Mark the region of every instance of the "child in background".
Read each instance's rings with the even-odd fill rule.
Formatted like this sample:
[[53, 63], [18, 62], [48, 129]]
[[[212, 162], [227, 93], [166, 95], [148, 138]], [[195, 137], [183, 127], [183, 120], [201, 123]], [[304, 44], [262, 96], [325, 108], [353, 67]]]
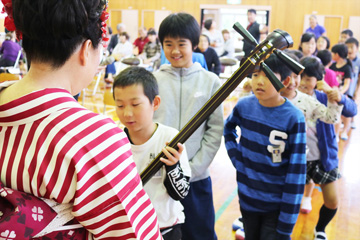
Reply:
[[145, 191], [149, 196], [157, 215], [160, 227], [164, 240], [181, 240], [181, 229], [180, 224], [184, 223], [184, 218], [183, 207], [179, 200], [183, 199], [187, 194], [189, 189], [189, 180], [191, 172], [186, 152], [182, 144], [178, 144], [179, 150], [177, 151], [170, 147], [164, 147], [166, 143], [171, 141], [176, 135], [178, 131], [173, 128], [165, 126], [159, 123], [153, 122], [153, 115], [160, 105], [160, 97], [158, 94], [158, 88], [156, 80], [152, 74], [143, 68], [139, 67], [129, 67], [121, 72], [115, 79], [113, 87], [113, 93], [116, 106], [116, 113], [122, 123], [125, 127], [125, 131], [131, 143], [131, 148], [138, 171], [142, 172], [159, 153], [163, 151], [167, 158], [160, 159], [165, 165], [149, 181], [144, 187]]
[[227, 57], [232, 58], [234, 57], [235, 49], [234, 44], [234, 40], [231, 38], [230, 33], [227, 29], [223, 29], [225, 30], [222, 30], [223, 40], [224, 38], [224, 42], [223, 53], [218, 57]]
[[[309, 142], [313, 142], [311, 138], [315, 125], [319, 120], [325, 123], [332, 124], [339, 122], [344, 101], [340, 102], [334, 101], [331, 97], [337, 94], [338, 89], [331, 89], [322, 81], [323, 75], [323, 67], [316, 57], [304, 57], [311, 59], [312, 66], [306, 70], [313, 73], [317, 81], [311, 83], [316, 85], [317, 89], [325, 91], [329, 98], [326, 104], [321, 103], [315, 98], [297, 90], [300, 83], [300, 76], [293, 73], [290, 69], [283, 65], [282, 79], [280, 80], [285, 81], [289, 77], [290, 84], [281, 91], [281, 95], [287, 98], [297, 107], [302, 111], [306, 119], [307, 129], [307, 146]], [[305, 187], [305, 196], [302, 203], [300, 211], [304, 213], [309, 213], [311, 210], [311, 195], [314, 185], [313, 181], [311, 185], [307, 184]], [[307, 155], [307, 161], [312, 154], [310, 146], [308, 146], [309, 151]], [[291, 54], [288, 55], [297, 62], [299, 61], [297, 57]], [[302, 84], [302, 88], [306, 88], [306, 86]]]
[[[281, 95], [289, 100], [297, 107], [302, 111], [305, 117], [307, 124], [312, 126], [319, 120], [326, 123], [333, 124], [339, 121], [342, 109], [343, 108], [342, 103], [337, 102], [332, 99], [325, 104], [320, 103], [317, 99], [310, 96], [298, 90], [300, 83], [300, 75], [298, 75], [293, 72], [287, 67], [284, 65], [282, 65], [281, 80], [283, 82], [289, 81], [289, 84], [285, 88], [281, 90]], [[304, 57], [312, 59], [313, 67], [316, 71], [316, 75], [317, 82], [313, 82], [316, 86], [318, 90], [323, 90], [330, 97], [337, 94], [338, 89], [333, 89], [328, 86], [324, 81], [320, 81], [323, 77], [323, 67], [316, 57]], [[292, 54], [287, 54], [295, 61], [299, 62], [299, 60], [296, 56]], [[302, 86], [303, 91], [306, 86]], [[312, 72], [312, 69], [308, 70]]]
[[353, 33], [352, 30], [348, 29], [346, 29], [342, 31], [340, 35], [340, 38], [338, 43], [345, 43], [348, 38], [353, 37]]
[[316, 39], [314, 34], [312, 33], [304, 33], [301, 38], [299, 49], [303, 54], [304, 58], [306, 56], [311, 56], [315, 54], [316, 52]]
[[221, 66], [218, 55], [214, 49], [210, 47], [210, 40], [208, 36], [204, 34], [203, 34], [201, 35], [200, 35], [198, 47], [195, 50], [195, 52], [201, 53], [204, 55], [207, 65], [208, 70], [214, 73], [219, 76], [221, 70]]
[[[303, 193], [306, 173], [305, 166], [306, 162], [305, 153], [306, 138], [305, 129], [305, 119], [302, 113], [276, 90], [261, 69], [252, 73], [252, 88], [254, 95], [240, 99], [230, 115], [226, 120], [224, 130], [225, 144], [230, 158], [237, 171], [237, 177], [240, 206], [246, 239], [289, 239], [298, 216], [301, 200]], [[265, 62], [280, 79], [279, 67], [283, 65], [274, 53]], [[237, 126], [241, 129], [240, 141], [237, 142]]]
[[339, 82], [337, 80], [336, 73], [332, 70], [329, 68], [332, 63], [332, 55], [330, 51], [328, 50], [319, 50], [316, 56], [320, 59], [325, 70], [324, 81], [331, 87], [337, 87], [339, 86]]
[[[198, 45], [200, 34], [200, 28], [195, 18], [189, 14], [185, 13], [176, 13], [170, 15], [164, 19], [159, 28], [159, 38], [162, 45], [166, 58], [170, 61], [171, 65], [163, 64], [158, 71], [154, 73], [159, 85], [159, 92], [162, 99], [163, 103], [155, 113], [154, 120], [179, 130], [183, 128], [188, 121], [192, 118], [220, 87], [220, 80], [214, 73], [207, 71], [203, 68], [197, 62], [193, 63], [192, 58], [193, 49]], [[185, 143], [191, 168], [190, 190], [188, 196], [180, 202], [184, 205], [185, 222], [182, 227], [183, 235], [183, 239], [190, 240], [213, 240], [217, 239], [214, 227], [215, 223], [215, 213], [213, 204], [212, 187], [209, 168], [220, 146], [223, 129], [223, 109], [220, 105], [209, 117], [191, 136]]]
[[[345, 94], [348, 90], [350, 85], [351, 79], [352, 66], [351, 62], [347, 57], [348, 53], [348, 49], [346, 45], [344, 44], [337, 44], [332, 47], [331, 51], [332, 53], [332, 57], [335, 62], [330, 66], [330, 69], [334, 71], [336, 73], [337, 79], [339, 83], [340, 93]], [[341, 123], [339, 123], [335, 125], [335, 130], [337, 138], [339, 137]], [[340, 136], [341, 139], [345, 141], [348, 139], [347, 131], [343, 131]]]
[[[317, 87], [317, 90], [323, 90], [329, 97], [326, 105], [321, 103], [315, 98], [295, 89], [299, 88], [300, 76], [293, 73], [291, 73], [291, 81], [288, 87], [281, 92], [283, 96], [287, 97], [288, 99], [304, 113], [307, 125], [307, 135], [308, 139], [307, 144], [308, 145], [315, 130], [314, 129], [318, 120], [330, 124], [336, 124], [340, 119], [341, 113], [343, 106], [341, 102], [330, 101], [330, 97], [337, 94], [338, 89], [331, 89], [322, 81], [323, 77], [323, 66], [316, 57], [304, 57], [310, 61], [312, 65], [306, 70], [311, 73], [311, 83], [304, 80], [301, 86], [301, 91], [308, 91], [308, 85], [311, 86], [310, 89]], [[311, 182], [305, 186], [305, 191], [303, 200], [300, 211], [303, 213], [308, 213], [312, 210], [311, 201], [311, 194], [315, 183]], [[309, 152], [307, 156], [307, 160], [311, 159], [312, 152], [310, 146], [308, 146]], [[290, 54], [293, 59], [299, 61]], [[289, 88], [292, 86], [293, 84], [293, 88]]]
[[335, 62], [330, 65], [330, 69], [334, 71], [336, 73], [337, 79], [339, 83], [340, 91], [342, 94], [346, 93], [349, 88], [351, 80], [352, 65], [350, 60], [347, 59], [348, 51], [348, 47], [344, 44], [335, 44], [337, 45], [333, 46], [331, 50], [332, 54], [332, 58]]
[[[351, 96], [356, 102], [357, 100], [355, 99], [359, 98], [360, 94], [359, 86], [360, 80], [359, 82], [360, 66], [359, 44], [358, 39], [351, 37], [347, 39], [345, 43], [348, 48], [348, 59], [351, 60], [352, 66], [352, 80], [349, 88], [347, 94]], [[344, 127], [344, 131], [348, 130], [350, 125], [354, 130], [355, 126], [354, 118], [352, 118], [351, 123], [349, 125], [350, 120], [345, 118], [343, 119]]]
[[[308, 183], [312, 180], [321, 187], [324, 199], [324, 203], [320, 210], [318, 222], [315, 229], [315, 240], [321, 240], [326, 239], [325, 229], [336, 213], [338, 206], [339, 198], [337, 188], [337, 181], [340, 177], [340, 173], [338, 167], [338, 148], [336, 140], [334, 126], [320, 121], [315, 121], [316, 125], [308, 125], [307, 136], [307, 145], [309, 148], [309, 152], [307, 155], [307, 171], [306, 182]], [[317, 86], [318, 80], [322, 78], [322, 71], [321, 66], [315, 58], [308, 57], [300, 60], [300, 63], [306, 68], [301, 75], [301, 81], [299, 90], [309, 95], [318, 98], [316, 99], [325, 105], [328, 101], [335, 101], [343, 105], [342, 115], [349, 117], [354, 116], [357, 112], [357, 107], [353, 100], [333, 90], [329, 95], [314, 89]], [[311, 197], [311, 191], [306, 191], [304, 197]]]
[[156, 30], [149, 30], [147, 37], [149, 41], [146, 43], [143, 49], [143, 51], [141, 55], [138, 56], [142, 59], [143, 59], [144, 64], [149, 64], [151, 65], [160, 58], [161, 50], [161, 46], [158, 39], [157, 40], [157, 35], [155, 31]]
[[316, 44], [317, 51], [326, 50], [328, 50], [330, 46], [330, 40], [325, 36], [321, 36], [317, 39]]
[[359, 80], [358, 82], [360, 71], [360, 60], [359, 47], [359, 43], [357, 39], [352, 37], [348, 39], [347, 39], [345, 43], [348, 48], [348, 59], [351, 61], [352, 69], [351, 75], [352, 73], [351, 80], [352, 80], [350, 84], [349, 88], [346, 94], [350, 96], [354, 99], [358, 93], [357, 92], [359, 88]]

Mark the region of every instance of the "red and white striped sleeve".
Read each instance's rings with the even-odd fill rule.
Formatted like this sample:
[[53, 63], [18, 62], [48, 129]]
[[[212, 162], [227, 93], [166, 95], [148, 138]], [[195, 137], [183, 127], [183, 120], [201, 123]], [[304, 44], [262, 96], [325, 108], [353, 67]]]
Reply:
[[129, 142], [124, 132], [117, 128], [113, 121], [82, 108], [63, 92], [47, 90], [45, 95], [43, 90], [17, 102], [13, 105], [0, 106], [0, 169], [1, 181], [9, 187], [63, 203], [73, 202], [73, 215], [92, 235], [93, 239], [162, 239], [154, 208], [144, 190], [132, 156]]

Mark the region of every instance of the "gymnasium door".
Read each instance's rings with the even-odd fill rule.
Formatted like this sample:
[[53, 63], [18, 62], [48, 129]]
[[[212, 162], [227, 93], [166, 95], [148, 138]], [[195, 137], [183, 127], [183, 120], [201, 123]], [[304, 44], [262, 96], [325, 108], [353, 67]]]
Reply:
[[110, 25], [113, 29], [113, 33], [116, 34], [117, 32], [116, 27], [118, 23], [124, 23], [126, 27], [126, 31], [130, 36], [130, 42], [133, 42], [138, 36], [138, 10], [124, 9], [125, 10], [119, 9], [113, 9], [115, 10], [110, 10]]
[[142, 10], [142, 21], [141, 19], [142, 24], [141, 25], [145, 27], [147, 28], [145, 29], [153, 28], [158, 32], [160, 24], [161, 24], [162, 20], [172, 13], [168, 10]]
[[324, 25], [325, 28], [327, 32], [327, 37], [329, 38], [331, 45], [332, 46], [338, 43], [340, 35], [340, 33], [342, 30], [342, 25], [343, 17], [341, 16], [325, 16]]

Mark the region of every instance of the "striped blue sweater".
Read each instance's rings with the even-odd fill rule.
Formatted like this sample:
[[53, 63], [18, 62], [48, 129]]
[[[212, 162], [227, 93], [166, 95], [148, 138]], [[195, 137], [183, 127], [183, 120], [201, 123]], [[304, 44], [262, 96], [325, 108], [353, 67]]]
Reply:
[[[303, 113], [287, 100], [281, 106], [269, 108], [260, 105], [255, 95], [240, 99], [239, 101], [226, 121], [224, 131], [225, 142], [229, 157], [237, 171], [237, 180], [240, 205], [245, 211], [260, 212], [280, 212], [277, 231], [281, 235], [290, 236], [297, 218], [304, 189], [306, 174], [306, 163], [305, 148], [306, 144], [305, 121]], [[238, 136], [236, 130], [237, 125], [241, 130], [240, 142], [237, 141]], [[280, 160], [281, 157], [281, 162], [275, 162]]]

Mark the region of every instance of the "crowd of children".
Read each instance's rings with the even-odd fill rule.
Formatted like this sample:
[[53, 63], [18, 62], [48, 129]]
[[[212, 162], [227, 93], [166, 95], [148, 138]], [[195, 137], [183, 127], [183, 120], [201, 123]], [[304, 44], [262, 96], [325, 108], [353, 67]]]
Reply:
[[[343, 132], [340, 136], [342, 140], [347, 140], [350, 124], [357, 112], [357, 105], [353, 99], [359, 96], [358, 84], [359, 70], [359, 55], [358, 42], [354, 37], [349, 37], [342, 43], [338, 43], [331, 48], [331, 52], [327, 50], [330, 44], [327, 38], [322, 36], [326, 41], [326, 47], [318, 51], [315, 44], [315, 36], [309, 32], [302, 35], [299, 51], [290, 50], [286, 52], [295, 60], [299, 62], [299, 58], [295, 54], [301, 57], [300, 63], [306, 68], [300, 77], [278, 61], [281, 70], [276, 66], [269, 64], [275, 73], [279, 73], [279, 77], [286, 87], [281, 91], [281, 95], [285, 97], [304, 113], [306, 120], [307, 163], [306, 170], [306, 183], [300, 211], [307, 214], [312, 210], [311, 203], [311, 195], [315, 184], [319, 184], [323, 194], [324, 203], [319, 212], [319, 219], [314, 231], [315, 239], [319, 240], [327, 239], [325, 229], [336, 213], [339, 202], [337, 187], [337, 181], [341, 176], [338, 166], [338, 157], [337, 144], [339, 133], [336, 127], [342, 122], [344, 126]], [[240, 142], [234, 145], [239, 149], [237, 154], [234, 153], [233, 146], [229, 145], [229, 155], [236, 169], [240, 168], [238, 160], [244, 165], [250, 159], [241, 157], [247, 149], [241, 143], [240, 137]], [[234, 221], [233, 228], [236, 232], [236, 239], [244, 239], [247, 234], [247, 212], [241, 209], [242, 217]], [[232, 114], [236, 114], [237, 124], [241, 129], [241, 138], [245, 133], [241, 127], [246, 117], [238, 113], [239, 109], [235, 108]], [[245, 194], [248, 190], [242, 185], [239, 189], [239, 194]], [[245, 207], [240, 195], [240, 209]], [[348, 34], [350, 30], [342, 31], [342, 35]], [[234, 116], [230, 115], [227, 122], [232, 120]], [[247, 174], [247, 178], [241, 179], [243, 181], [253, 175]], [[234, 137], [235, 131], [228, 138]], [[250, 239], [267, 239], [262, 237]], [[238, 104], [246, 100], [241, 99]], [[250, 171], [249, 167], [244, 170]], [[270, 58], [264, 62], [269, 62]], [[285, 81], [289, 78], [289, 82]], [[231, 129], [235, 126], [231, 125]]]
[[[253, 73], [251, 83], [253, 95], [240, 100], [226, 121], [224, 132], [225, 141], [229, 156], [237, 171], [238, 188], [244, 233], [248, 239], [289, 239], [300, 209], [305, 183], [320, 184], [323, 190], [324, 202], [315, 231], [315, 239], [326, 239], [325, 228], [336, 212], [338, 201], [335, 181], [341, 176], [338, 169], [337, 149], [333, 140], [324, 143], [324, 139], [335, 139], [333, 124], [340, 121], [340, 115], [351, 117], [356, 114], [356, 104], [337, 89], [332, 88], [323, 81], [325, 69], [319, 59], [312, 57], [316, 51], [316, 40], [312, 34], [307, 33], [303, 35], [300, 49], [304, 55], [301, 62], [306, 68], [301, 77], [292, 72], [273, 55], [265, 61], [286, 87], [281, 93], [277, 92], [262, 70]], [[164, 124], [180, 130], [214, 92], [219, 86], [215, 77], [192, 61], [192, 50], [199, 40], [189, 33], [199, 32], [198, 25], [191, 15], [179, 13], [168, 16], [160, 26], [159, 35], [166, 57], [171, 65], [164, 65], [154, 74], [159, 84], [161, 98], [166, 103], [159, 107], [160, 96], [145, 98], [146, 104], [151, 106], [148, 118], [149, 122], [147, 129], [135, 126], [146, 119], [146, 115], [136, 115], [136, 110], [141, 112], [142, 98], [148, 88], [138, 83], [120, 85], [114, 84], [114, 97], [117, 102], [117, 111], [135, 151], [153, 137]], [[170, 164], [163, 171], [162, 180], [157, 185], [165, 184], [164, 190], [168, 197], [168, 201], [180, 200], [184, 209], [178, 213], [180, 221], [160, 222], [160, 227], [167, 230], [163, 237], [177, 230], [177, 224], [182, 223], [180, 234], [184, 239], [216, 239], [214, 228], [214, 211], [212, 199], [211, 183], [208, 168], [220, 144], [217, 139], [221, 134], [222, 125], [221, 120], [222, 112], [220, 107], [207, 121], [205, 127], [186, 142], [188, 160], [191, 168], [191, 178], [184, 175], [184, 182], [189, 181], [188, 197], [176, 198], [166, 186], [165, 176]], [[302, 210], [311, 212], [311, 184], [305, 191]], [[347, 59], [335, 45], [332, 49], [335, 60]], [[147, 189], [156, 209], [160, 201], [152, 196], [153, 189]], [[119, 81], [128, 72], [141, 71], [134, 68], [119, 75]], [[185, 92], [194, 94], [193, 98], [185, 97]], [[241, 135], [239, 141], [236, 127], [240, 127]], [[187, 23], [188, 28], [181, 28], [182, 23]], [[295, 61], [300, 61], [296, 56], [290, 54]], [[142, 163], [139, 168], [144, 168], [147, 163]], [[153, 113], [157, 123], [152, 122]], [[138, 75], [145, 79], [145, 73]], [[151, 145], [146, 152], [154, 149]], [[306, 143], [308, 151], [305, 155]], [[139, 158], [135, 161], [145, 161]], [[269, 118], [274, 120], [268, 123]]]
[[[241, 98], [226, 121], [224, 131], [225, 143], [230, 158], [236, 170], [240, 205], [242, 217], [236, 220], [241, 228], [237, 232], [238, 239], [265, 239], [289, 239], [299, 212], [307, 213], [311, 212], [311, 194], [315, 183], [320, 185], [324, 198], [324, 204], [320, 210], [318, 222], [314, 229], [315, 239], [327, 239], [325, 229], [337, 211], [338, 204], [337, 181], [341, 176], [338, 167], [336, 132], [333, 125], [351, 118], [357, 113], [357, 105], [352, 99], [358, 88], [357, 84], [358, 68], [354, 69], [351, 61], [359, 62], [357, 57], [358, 43], [355, 38], [350, 38], [346, 44], [335, 44], [329, 52], [330, 43], [328, 39], [322, 35], [324, 48], [318, 51], [315, 36], [306, 32], [302, 37], [299, 52], [287, 51], [292, 59], [303, 65], [305, 69], [301, 76], [294, 73], [279, 60], [275, 55], [271, 55], [265, 62], [285, 86], [281, 93], [277, 92], [261, 68], [253, 74], [251, 80], [243, 85], [252, 86], [246, 92], [254, 92], [250, 96]], [[196, 21], [188, 14], [179, 13], [171, 15], [164, 20], [159, 29], [160, 41], [170, 65], [164, 65], [154, 74], [159, 84], [159, 94], [164, 103], [161, 107], [157, 104], [150, 102], [156, 123], [151, 122], [151, 130], [145, 140], [152, 138], [158, 126], [166, 125], [180, 130], [214, 92], [220, 86], [215, 77], [192, 61], [192, 51], [199, 41], [189, 33], [199, 33]], [[220, 144], [216, 139], [221, 135], [221, 108], [219, 108], [196, 133], [185, 144], [191, 170], [191, 177], [186, 179], [189, 183], [188, 196], [181, 198], [185, 220], [181, 227], [182, 239], [217, 239], [214, 229], [214, 211], [212, 199], [211, 182], [208, 169]], [[172, 197], [171, 190], [167, 190], [170, 201], [180, 200]], [[292, 53], [300, 54], [301, 61]], [[241, 128], [241, 133], [238, 137], [237, 127]], [[193, 95], [192, 99], [184, 96], [189, 94]], [[185, 23], [188, 27], [183, 29], [181, 25]], [[348, 57], [348, 47], [352, 55]], [[158, 200], [154, 200], [155, 210]], [[123, 103], [117, 108], [124, 108]], [[177, 224], [172, 223], [173, 230]], [[118, 87], [114, 86], [115, 93]], [[169, 227], [170, 223], [163, 225]]]

